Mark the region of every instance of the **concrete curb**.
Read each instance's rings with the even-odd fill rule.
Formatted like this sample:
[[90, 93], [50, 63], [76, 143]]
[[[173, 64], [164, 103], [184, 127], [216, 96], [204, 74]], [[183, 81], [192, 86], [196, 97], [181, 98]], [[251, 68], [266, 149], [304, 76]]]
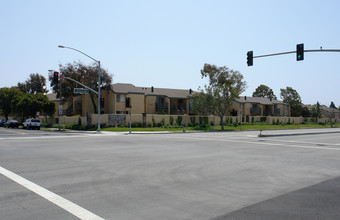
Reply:
[[293, 136], [306, 135], [321, 134], [325, 134], [340, 133], [340, 131], [328, 131], [324, 132], [312, 132], [298, 133], [282, 134], [259, 134], [258, 137], [271, 137], [288, 136]]

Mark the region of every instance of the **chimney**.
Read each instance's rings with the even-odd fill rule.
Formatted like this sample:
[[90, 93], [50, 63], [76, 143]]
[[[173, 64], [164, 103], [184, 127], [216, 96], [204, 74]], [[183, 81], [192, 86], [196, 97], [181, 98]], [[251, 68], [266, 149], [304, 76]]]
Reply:
[[192, 92], [192, 89], [189, 89], [189, 93], [191, 96]]
[[247, 100], [247, 97], [245, 95], [244, 99]]
[[154, 91], [154, 87], [152, 85], [151, 90], [152, 94]]

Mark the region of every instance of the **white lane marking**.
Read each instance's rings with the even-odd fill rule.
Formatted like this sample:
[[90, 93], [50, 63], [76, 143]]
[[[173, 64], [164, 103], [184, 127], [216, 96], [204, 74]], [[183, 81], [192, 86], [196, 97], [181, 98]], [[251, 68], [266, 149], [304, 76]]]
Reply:
[[101, 134], [89, 134], [73, 135], [67, 136], [69, 135], [62, 135], [58, 136], [50, 135], [42, 136], [20, 137], [8, 137], [0, 138], [0, 140], [16, 140], [33, 139], [47, 139], [70, 138], [90, 137], [96, 137], [109, 136], [113, 136], [124, 135], [121, 133], [111, 133], [113, 134], [108, 133], [105, 133]]
[[266, 138], [266, 140], [276, 142], [287, 142], [291, 143], [304, 144], [319, 145], [332, 146], [339, 146], [340, 144], [338, 143], [339, 144], [326, 143], [306, 142], [299, 141], [285, 140], [269, 139]]
[[[280, 146], [296, 148], [316, 149], [325, 150], [331, 150], [340, 151], [340, 148], [321, 147], [308, 146], [296, 145], [292, 145], [276, 143], [259, 142], [245, 141], [233, 140], [221, 139], [203, 138], [190, 138], [186, 137], [185, 139], [196, 139], [194, 140], [200, 139], [204, 141], [205, 140], [228, 142], [234, 142], [241, 143], [254, 144], [261, 145]], [[177, 138], [179, 138], [178, 136]]]
[[35, 193], [48, 200], [58, 206], [72, 214], [80, 219], [93, 220], [100, 220], [104, 219], [100, 217], [83, 208], [68, 200], [32, 182], [6, 169], [0, 166], [0, 173], [8, 178], [21, 185]]

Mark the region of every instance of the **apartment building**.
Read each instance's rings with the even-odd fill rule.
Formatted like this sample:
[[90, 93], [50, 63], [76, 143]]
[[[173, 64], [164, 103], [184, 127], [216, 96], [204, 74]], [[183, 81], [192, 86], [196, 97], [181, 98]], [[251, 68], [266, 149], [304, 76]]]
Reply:
[[[112, 85], [110, 89], [103, 90], [101, 96], [103, 98], [104, 102], [101, 107], [101, 114], [126, 114], [131, 110], [133, 114], [156, 114], [179, 115], [187, 115], [191, 113], [191, 106], [190, 95], [196, 93], [190, 89], [173, 89], [150, 87], [137, 87], [132, 84], [122, 83], [117, 83]], [[233, 103], [227, 115], [231, 115], [235, 116], [239, 115], [260, 116], [290, 116], [290, 105], [278, 100], [259, 97], [240, 97]], [[95, 113], [93, 102], [97, 105], [98, 100], [95, 98], [92, 100], [89, 94], [84, 94], [80, 95], [75, 95], [71, 101], [64, 104], [63, 108], [66, 115], [77, 115], [86, 116], [90, 113]], [[126, 98], [130, 98], [131, 109], [126, 107]]]

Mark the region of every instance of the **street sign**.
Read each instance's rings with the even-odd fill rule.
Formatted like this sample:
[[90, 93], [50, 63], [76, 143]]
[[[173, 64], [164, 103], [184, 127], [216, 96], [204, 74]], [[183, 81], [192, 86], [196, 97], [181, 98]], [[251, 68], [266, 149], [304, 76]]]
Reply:
[[81, 94], [88, 94], [89, 93], [89, 89], [78, 88], [74, 88], [74, 93]]

